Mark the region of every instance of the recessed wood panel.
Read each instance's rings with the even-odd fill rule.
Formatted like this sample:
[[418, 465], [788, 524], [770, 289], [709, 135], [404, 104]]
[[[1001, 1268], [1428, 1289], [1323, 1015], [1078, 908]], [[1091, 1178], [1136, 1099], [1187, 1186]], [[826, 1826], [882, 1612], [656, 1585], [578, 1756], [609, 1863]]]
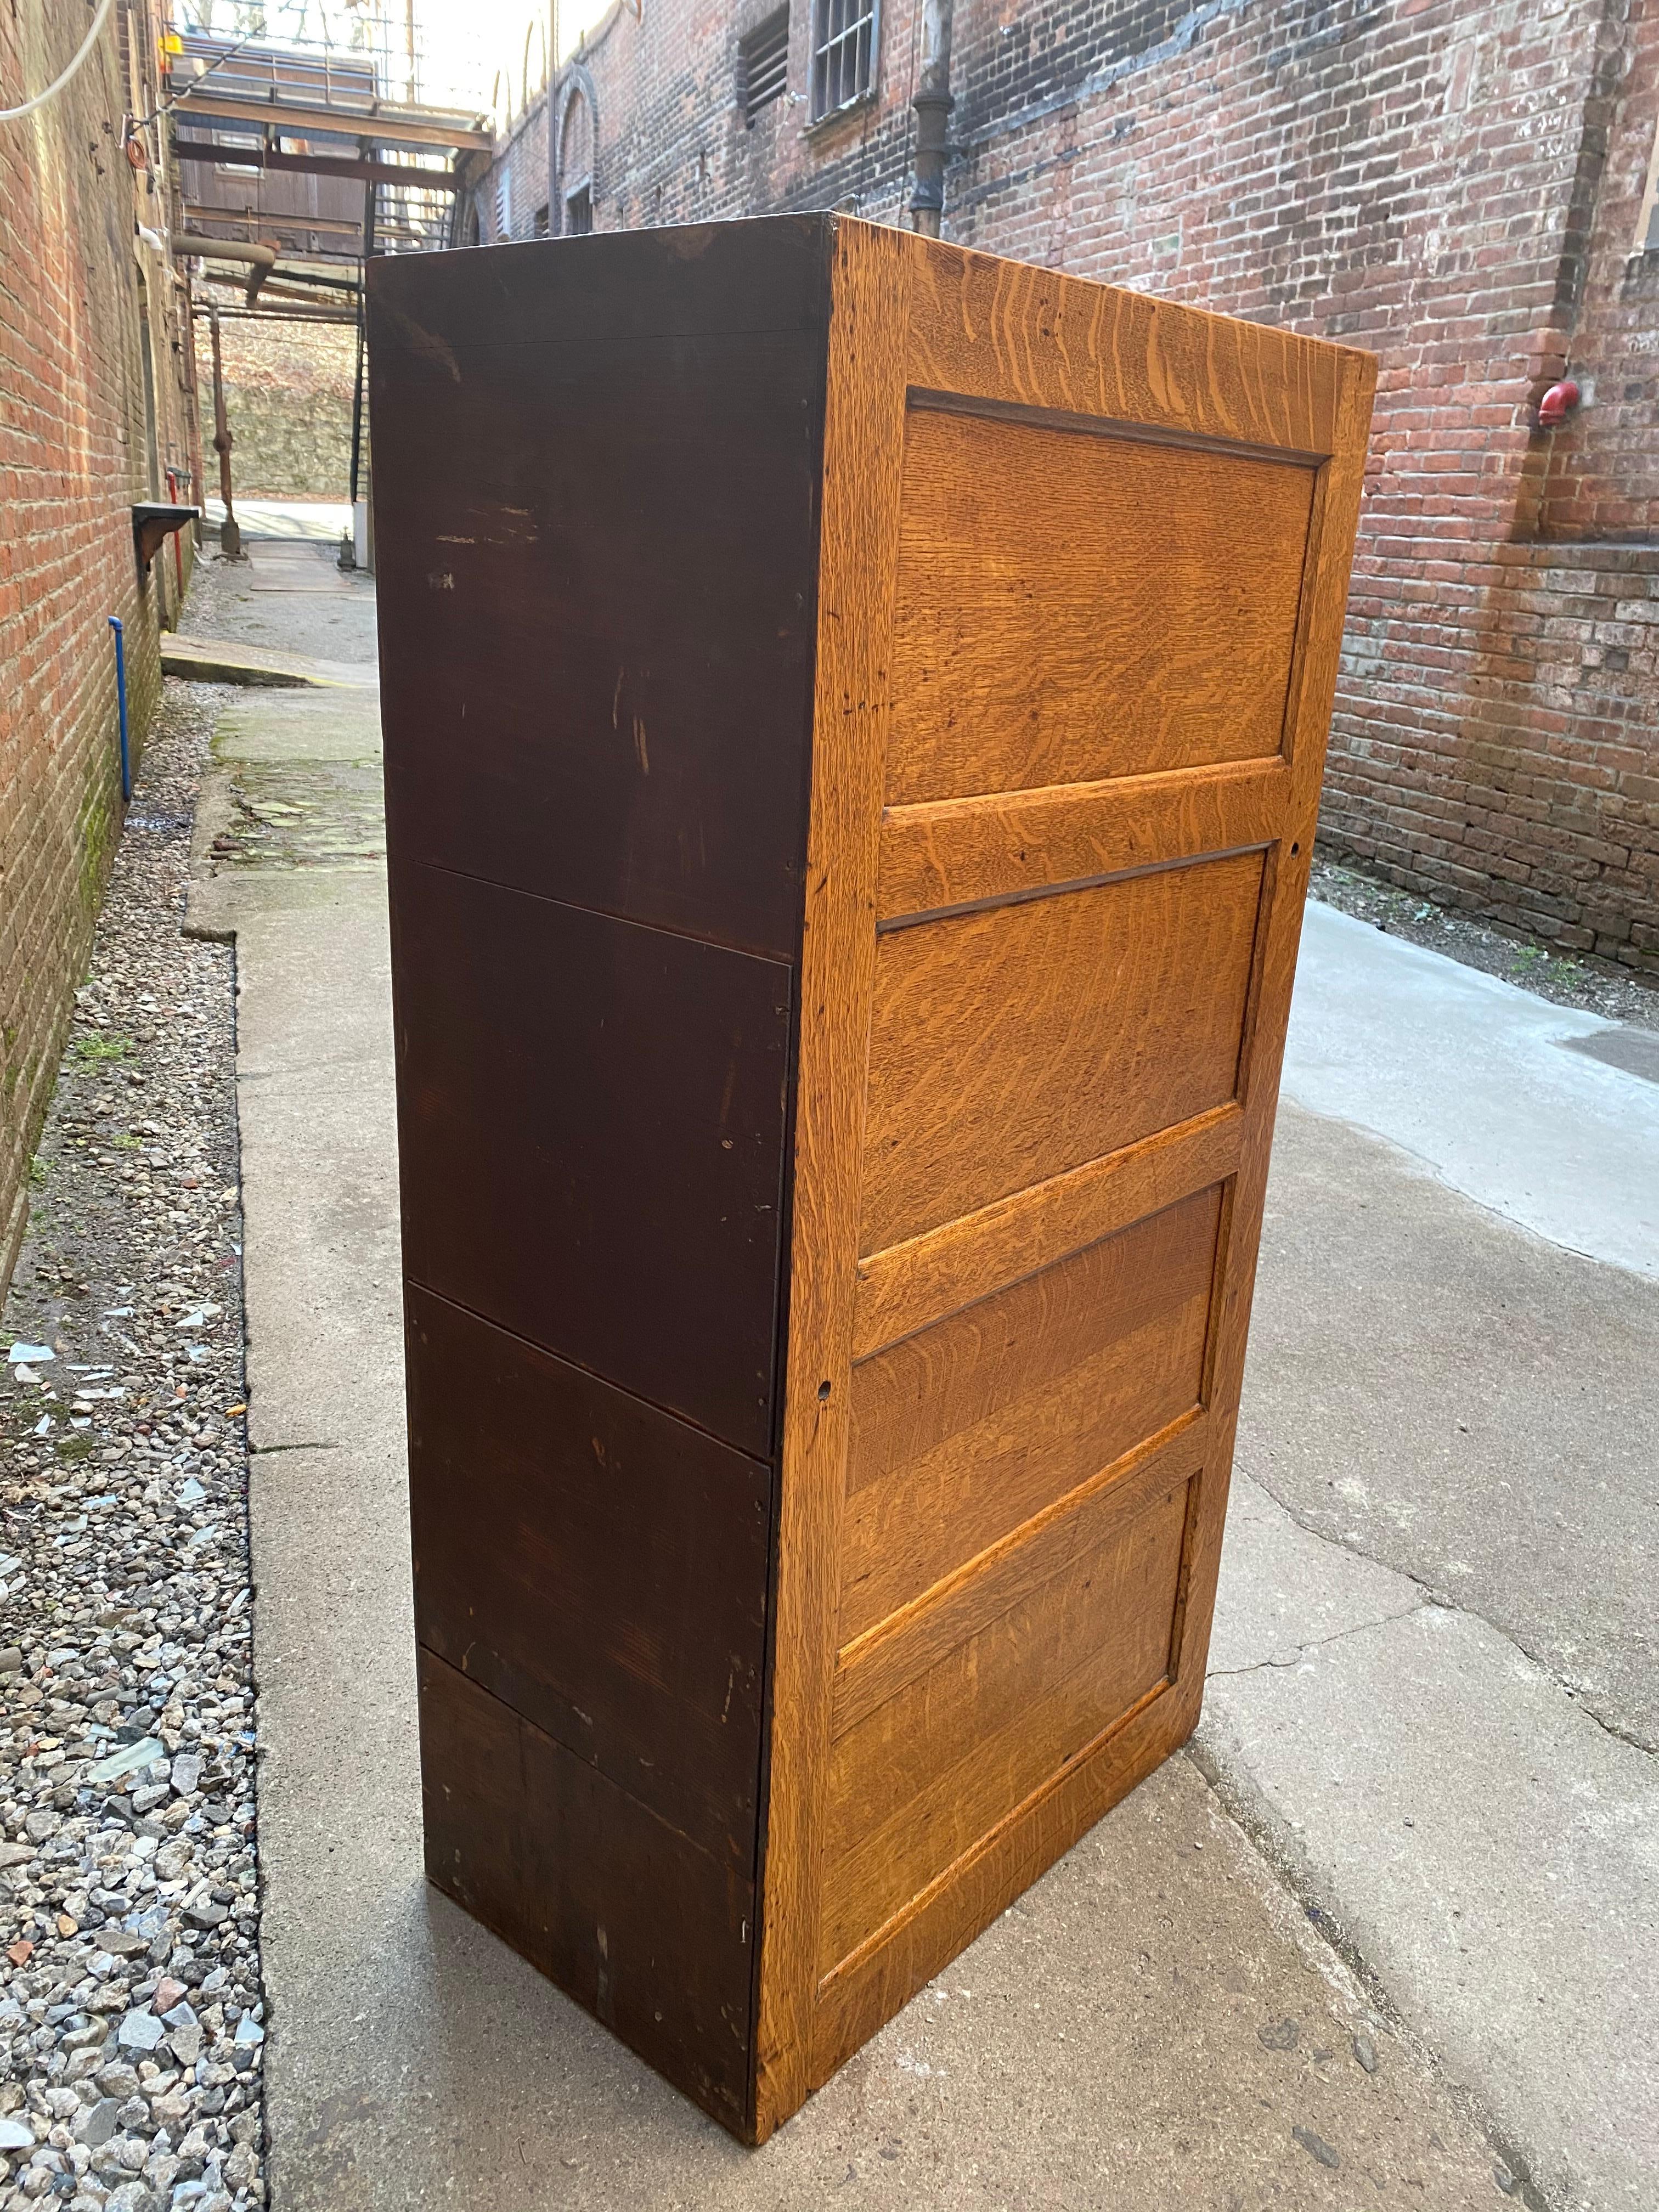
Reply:
[[870, 1255], [1226, 1102], [1235, 1091], [1263, 859], [1255, 852], [902, 929], [882, 937], [878, 949], [868, 1085], [861, 1251]]
[[1214, 1187], [955, 1315], [854, 1368], [840, 1627], [843, 1646], [1199, 1403], [1222, 1194]]
[[1124, 776], [1276, 754], [1281, 744], [1315, 476], [1305, 466], [915, 409], [908, 416], [893, 639], [893, 704], [885, 796], [890, 805]]
[[834, 1742], [826, 1790], [825, 1869], [819, 1972], [830, 1970], [1165, 1677], [1178, 1587], [1188, 1482], [1174, 1482], [1127, 1516], [1110, 1489], [1085, 1508], [1094, 1542], [1079, 1545], [1063, 1570], [984, 1626]]

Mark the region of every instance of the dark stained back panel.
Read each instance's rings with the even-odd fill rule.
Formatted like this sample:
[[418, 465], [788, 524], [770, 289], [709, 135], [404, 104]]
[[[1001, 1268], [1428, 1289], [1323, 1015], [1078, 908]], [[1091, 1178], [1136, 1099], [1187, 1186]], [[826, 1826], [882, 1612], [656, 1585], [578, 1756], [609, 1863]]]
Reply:
[[395, 854], [776, 957], [793, 958], [799, 938], [815, 593], [828, 229], [821, 217], [779, 220], [530, 244], [376, 264], [370, 307], [374, 483], [390, 835]]
[[809, 779], [830, 222], [814, 216], [383, 260], [369, 269], [371, 390], [408, 1328], [411, 1481], [428, 1872], [729, 2126], [751, 2124], [754, 1938], [792, 1054]]
[[607, 1778], [429, 1651], [418, 1651], [426, 1870], [437, 1884], [728, 2126], [741, 2133], [751, 2123], [749, 2061], [755, 1900], [753, 1880], [696, 1845]]
[[393, 945], [405, 1273], [419, 1284], [753, 1455], [769, 1455], [792, 975], [785, 965], [421, 866], [393, 872]]
[[412, 1286], [405, 1310], [416, 1627], [420, 1641], [719, 1858], [752, 1875], [771, 1489], [769, 1467]]

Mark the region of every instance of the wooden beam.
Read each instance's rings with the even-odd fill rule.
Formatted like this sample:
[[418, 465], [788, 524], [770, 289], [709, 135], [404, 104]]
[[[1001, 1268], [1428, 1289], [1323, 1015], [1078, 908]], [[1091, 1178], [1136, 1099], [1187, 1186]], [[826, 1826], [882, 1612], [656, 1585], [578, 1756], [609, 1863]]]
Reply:
[[216, 92], [206, 85], [183, 93], [174, 103], [173, 114], [183, 118], [199, 117], [299, 137], [330, 136], [356, 139], [383, 146], [432, 147], [489, 153], [495, 144], [490, 133], [457, 114], [392, 106], [373, 110], [341, 108], [289, 100], [240, 98]]
[[417, 187], [439, 191], [453, 191], [460, 188], [453, 171], [414, 169], [368, 159], [356, 160], [307, 154], [289, 154], [272, 148], [240, 145], [231, 142], [179, 138], [175, 147], [180, 161], [222, 161], [240, 167], [310, 174], [323, 178]]

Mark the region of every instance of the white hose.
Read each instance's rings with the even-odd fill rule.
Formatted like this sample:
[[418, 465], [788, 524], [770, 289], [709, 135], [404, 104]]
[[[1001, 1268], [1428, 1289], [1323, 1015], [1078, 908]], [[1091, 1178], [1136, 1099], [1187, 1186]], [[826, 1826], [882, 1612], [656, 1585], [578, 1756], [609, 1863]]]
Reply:
[[109, 13], [113, 0], [101, 0], [97, 13], [83, 42], [68, 65], [56, 80], [44, 90], [17, 106], [0, 110], [0, 123], [18, 119], [48, 103], [69, 83], [84, 62], [100, 33]]

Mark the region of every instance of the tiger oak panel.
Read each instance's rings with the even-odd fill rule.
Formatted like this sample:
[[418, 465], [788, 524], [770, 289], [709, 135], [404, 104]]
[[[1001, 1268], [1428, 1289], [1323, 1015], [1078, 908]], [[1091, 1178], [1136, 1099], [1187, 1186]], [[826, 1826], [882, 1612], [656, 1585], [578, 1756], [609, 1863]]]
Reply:
[[1091, 1499], [1080, 1516], [1079, 1540], [1064, 1571], [1013, 1605], [833, 1742], [826, 1793], [825, 1875], [818, 1970], [829, 1972], [1059, 1769], [1089, 1746], [1163, 1679], [1169, 1666], [1188, 1486], [1177, 1480], [1129, 1515], [1110, 1489]]
[[1276, 754], [1280, 749], [1312, 495], [1313, 473], [1304, 466], [913, 409], [908, 422], [893, 639], [894, 704], [885, 793], [889, 805], [1130, 775]]
[[1223, 1103], [1234, 1095], [1263, 864], [1261, 853], [1249, 853], [896, 930], [878, 942], [865, 1146], [861, 1252], [871, 1254]]
[[957, 1313], [854, 1368], [840, 1626], [843, 1646], [1200, 1402], [1208, 1309], [1221, 1214], [1221, 1190], [1215, 1187]]

